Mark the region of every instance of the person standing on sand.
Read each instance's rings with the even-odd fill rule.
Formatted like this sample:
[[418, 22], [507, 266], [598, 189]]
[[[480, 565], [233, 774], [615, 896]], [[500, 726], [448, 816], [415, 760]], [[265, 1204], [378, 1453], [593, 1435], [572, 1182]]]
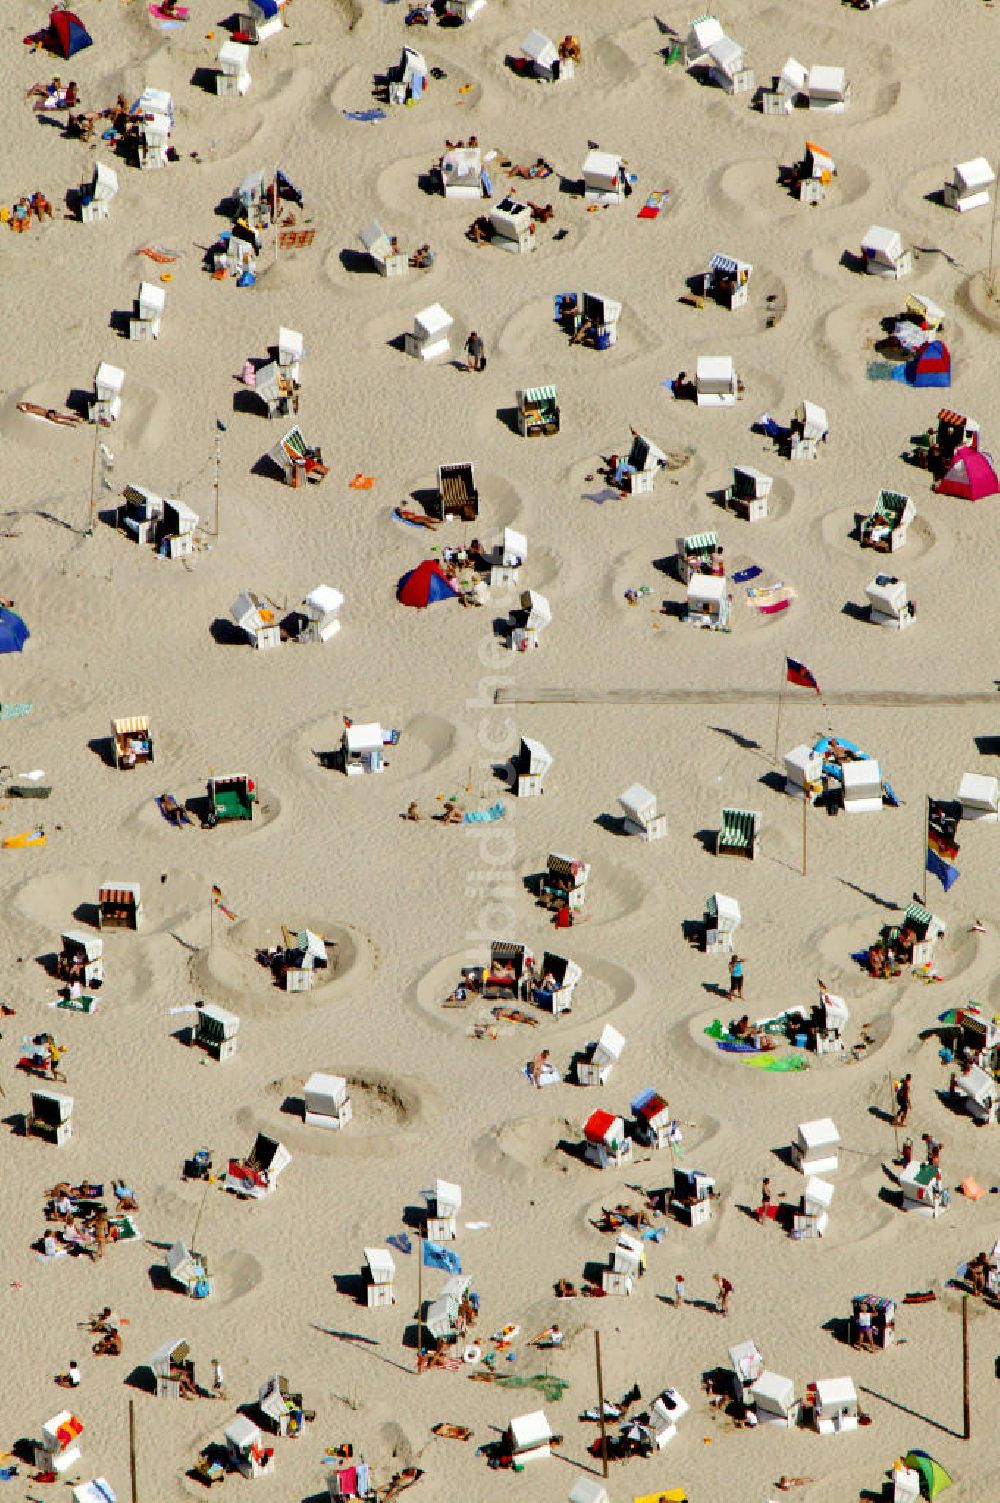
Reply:
[[471, 372], [479, 372], [485, 368], [485, 353], [483, 340], [476, 330], [472, 330], [466, 341], [465, 348], [467, 356], [467, 369]]
[[531, 1079], [536, 1088], [541, 1089], [543, 1084], [543, 1076], [548, 1064], [550, 1051], [544, 1048], [534, 1059], [531, 1066]]
[[728, 1314], [728, 1303], [734, 1287], [730, 1281], [719, 1273], [715, 1273], [713, 1277], [718, 1287], [716, 1306], [717, 1311], [725, 1318]]
[[730, 1000], [736, 999], [743, 1000], [743, 957], [734, 954], [729, 961], [729, 976], [730, 980], [728, 996]]
[[685, 1291], [685, 1281], [684, 1276], [680, 1273], [675, 1274], [674, 1296], [673, 1303], [675, 1308], [680, 1308], [684, 1301]]
[[911, 1106], [911, 1074], [907, 1073], [896, 1085], [895, 1096], [896, 1105], [895, 1126], [900, 1127], [905, 1126]]

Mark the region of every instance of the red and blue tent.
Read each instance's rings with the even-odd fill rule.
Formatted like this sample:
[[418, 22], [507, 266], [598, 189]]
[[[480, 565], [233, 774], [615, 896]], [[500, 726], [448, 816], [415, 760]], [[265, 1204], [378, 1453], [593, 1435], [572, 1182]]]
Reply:
[[445, 576], [437, 563], [432, 560], [425, 560], [401, 579], [398, 589], [398, 600], [405, 605], [418, 608], [424, 608], [439, 601], [457, 597], [458, 593], [451, 581]]
[[949, 350], [943, 341], [935, 339], [927, 342], [916, 351], [914, 357], [906, 366], [906, 382], [915, 387], [951, 387], [951, 364]]
[[30, 635], [28, 628], [19, 615], [5, 607], [0, 607], [0, 653], [4, 654], [22, 651], [25, 643]]
[[92, 44], [92, 39], [82, 21], [73, 11], [56, 7], [50, 12], [49, 25], [45, 30], [25, 38], [25, 42], [39, 44], [47, 50], [67, 59]]

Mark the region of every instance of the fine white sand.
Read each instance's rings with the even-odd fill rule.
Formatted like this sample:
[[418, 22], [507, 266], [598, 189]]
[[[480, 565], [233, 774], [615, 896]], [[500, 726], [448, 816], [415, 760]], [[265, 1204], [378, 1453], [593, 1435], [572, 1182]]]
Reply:
[[[988, 263], [990, 211], [959, 217], [927, 199], [959, 161], [994, 148], [996, 23], [984, 6], [895, 0], [867, 15], [835, 3], [735, 5], [722, 14], [764, 83], [788, 56], [846, 66], [854, 94], [846, 115], [766, 118], [664, 63], [659, 52], [689, 19], [677, 6], [656, 19], [622, 0], [581, 6], [493, 1], [471, 27], [405, 32], [402, 6], [293, 0], [284, 34], [253, 51], [250, 94], [222, 101], [190, 81], [216, 57], [219, 11], [198, 0], [186, 29], [159, 33], [139, 0], [80, 0], [96, 45], [63, 64], [20, 45], [48, 8], [35, 0], [5, 13], [0, 108], [4, 200], [41, 187], [57, 207], [53, 222], [0, 239], [0, 425], [4, 472], [0, 583], [33, 630], [28, 650], [0, 666], [0, 698], [35, 707], [3, 728], [1, 761], [55, 785], [49, 804], [4, 807], [5, 835], [45, 816], [46, 849], [0, 852], [2, 1065], [5, 1116], [24, 1113], [31, 1083], [14, 1069], [21, 1036], [52, 1028], [65, 1044], [75, 1132], [64, 1150], [6, 1132], [2, 1140], [0, 1448], [34, 1435], [64, 1401], [52, 1375], [79, 1359], [84, 1477], [103, 1475], [128, 1496], [127, 1398], [136, 1398], [140, 1499], [202, 1495], [184, 1471], [272, 1371], [284, 1372], [318, 1415], [298, 1442], [277, 1442], [277, 1487], [291, 1501], [325, 1494], [324, 1449], [350, 1440], [381, 1483], [410, 1460], [425, 1468], [421, 1499], [562, 1499], [595, 1431], [576, 1416], [595, 1400], [592, 1329], [602, 1331], [606, 1392], [676, 1386], [693, 1405], [667, 1452], [611, 1471], [614, 1502], [675, 1486], [701, 1502], [768, 1499], [781, 1473], [814, 1477], [808, 1503], [877, 1495], [884, 1470], [911, 1445], [928, 1449], [954, 1474], [956, 1503], [995, 1495], [992, 1315], [972, 1308], [973, 1441], [962, 1443], [959, 1264], [998, 1236], [996, 1201], [956, 1197], [940, 1222], [905, 1217], [892, 1201], [889, 1079], [914, 1072], [912, 1133], [942, 1137], [946, 1183], [995, 1177], [993, 1133], [947, 1111], [937, 1039], [920, 1037], [945, 1007], [997, 1000], [996, 829], [964, 825], [958, 887], [929, 896], [950, 927], [938, 957], [944, 985], [869, 981], [849, 961], [921, 884], [924, 796], [953, 797], [963, 770], [994, 770], [998, 711], [990, 704], [832, 708], [788, 690], [778, 752], [832, 727], [877, 755], [904, 804], [858, 820], [811, 815], [803, 878], [800, 806], [774, 790], [775, 703], [725, 703], [735, 687], [777, 692], [786, 652], [810, 665], [824, 690], [990, 691], [996, 505], [943, 498], [898, 457], [944, 402], [979, 419], [987, 448], [1000, 434], [995, 333], [978, 275]], [[515, 1481], [473, 1454], [538, 1397], [468, 1382], [465, 1372], [413, 1376], [417, 1259], [399, 1256], [396, 1307], [371, 1313], [353, 1302], [350, 1278], [438, 1174], [464, 1186], [458, 1250], [482, 1300], [481, 1334], [515, 1321], [527, 1335], [556, 1318], [570, 1338], [544, 1361], [519, 1344], [506, 1373], [560, 1373], [572, 1387], [550, 1414], [560, 1455]], [[591, 1219], [630, 1182], [659, 1187], [671, 1174], [665, 1154], [603, 1176], [563, 1149], [598, 1102], [621, 1111], [643, 1086], [659, 1088], [685, 1126], [684, 1163], [715, 1175], [722, 1198], [707, 1229], [668, 1228], [631, 1300], [554, 1302], [552, 1285], [608, 1255]], [[552, 177], [528, 195], [557, 207], [532, 256], [511, 257], [463, 238], [476, 206], [426, 195], [418, 183], [450, 139], [469, 134], [513, 161], [545, 156], [576, 180], [589, 138], [626, 157], [640, 184], [629, 204], [591, 214]], [[796, 1075], [766, 1074], [712, 1048], [703, 1027], [729, 1015], [723, 963], [688, 946], [683, 931], [715, 889], [740, 898], [748, 1009], [759, 1016], [813, 1000], [819, 974], [876, 1040], [859, 1063], [823, 1058]], [[62, 406], [106, 358], [127, 370], [122, 419], [103, 438], [116, 458], [101, 510], [129, 480], [184, 498], [211, 527], [215, 416], [223, 419], [220, 534], [188, 564], [160, 562], [102, 522], [86, 537], [95, 430], [54, 428], [16, 413], [19, 399]], [[104, 225], [63, 219], [62, 196], [110, 156], [39, 123], [22, 93], [54, 71], [77, 80], [88, 109], [155, 85], [173, 92], [179, 162], [152, 174], [117, 163], [121, 190]], [[510, 655], [492, 637], [514, 599], [409, 612], [395, 602], [395, 582], [429, 550], [509, 523], [529, 534], [524, 583], [547, 593], [555, 616], [538, 654]], [[735, 1430], [702, 1400], [699, 1378], [747, 1336], [796, 1384], [851, 1373], [873, 1424], [849, 1436]], [[471, 1036], [482, 1010], [441, 1011], [460, 964], [498, 936], [565, 950], [585, 968], [573, 1015], [483, 1041]], [[215, 209], [247, 173], [279, 164], [302, 190], [315, 244], [270, 262], [253, 290], [209, 279], [201, 255], [226, 222]], [[707, 529], [797, 593], [783, 617], [755, 618], [737, 586], [731, 635], [692, 633], [658, 608], [683, 593], [662, 568], [680, 533]], [[245, 356], [263, 356], [282, 323], [305, 332], [301, 426], [331, 467], [323, 485], [294, 492], [251, 468], [279, 436], [279, 421], [233, 408]], [[147, 919], [140, 934], [109, 934], [99, 1014], [52, 1012], [55, 989], [38, 963], [106, 880], [141, 882]], [[763, 1174], [792, 1201], [802, 1181], [775, 1156], [804, 1119], [834, 1115], [845, 1140], [828, 1237], [798, 1244], [747, 1218]], [[144, 1241], [89, 1260], [36, 1261], [44, 1193], [58, 1178], [134, 1183]], [[956, 380], [944, 394], [866, 381], [872, 343], [912, 287], [945, 307]], [[851, 612], [880, 566], [849, 534], [882, 485], [913, 494], [920, 514], [906, 550], [890, 561], [920, 606], [913, 630], [881, 633]], [[333, 643], [257, 654], [213, 626], [244, 587], [292, 608], [321, 581], [345, 592], [344, 629]], [[543, 800], [509, 803], [506, 822], [480, 831], [401, 821], [406, 803], [458, 796], [477, 808], [503, 793], [492, 772], [527, 733], [555, 756]], [[259, 1128], [280, 1135], [294, 1157], [270, 1200], [251, 1204], [179, 1179], [188, 1153], [243, 1154]], [[174, 832], [154, 810], [155, 794], [196, 795], [213, 769], [256, 776], [264, 808], [252, 826]], [[285, 924], [318, 927], [341, 942], [341, 970], [310, 996], [278, 993], [252, 957]], [[557, 940], [523, 885], [554, 849], [593, 861], [591, 923]], [[426, 535], [390, 518], [446, 461], [475, 461], [482, 515]], [[166, 1403], [124, 1385], [156, 1346], [188, 1339], [202, 1382], [221, 1358], [230, 1402]], [[629, 1042], [606, 1090], [531, 1090], [519, 1069], [542, 1046], [560, 1067], [610, 1019]], [[417, 311], [435, 300], [487, 342], [486, 374], [407, 360], [397, 343]], [[899, 1346], [875, 1357], [849, 1351], [830, 1328], [856, 1293], [928, 1289], [937, 1303], [899, 1310]], [[349, 121], [407, 40], [445, 71], [421, 103], [374, 125]], [[553, 294], [585, 287], [622, 301], [621, 339], [609, 352], [570, 347], [551, 318]], [[627, 444], [630, 423], [687, 462], [626, 503], [607, 496], [596, 467]], [[565, 88], [518, 80], [502, 63], [531, 26], [581, 36], [584, 64]], [[804, 396], [828, 408], [832, 435], [816, 463], [789, 465], [748, 428], [765, 409], [784, 422]], [[134, 253], [148, 243], [177, 248], [159, 342], [125, 345], [108, 323], [160, 269]], [[318, 760], [337, 745], [343, 714], [402, 729], [384, 777], [347, 780]], [[731, 412], [676, 403], [661, 383], [708, 352], [733, 354], [747, 394]], [[718, 704], [493, 704], [497, 688], [719, 690]], [[184, 1047], [172, 1009], [203, 996], [242, 1016], [238, 1056], [220, 1068]], [[357, 1117], [343, 1136], [309, 1131], [289, 1107], [314, 1068], [350, 1076]], [[754, 262], [749, 310], [695, 309], [677, 300], [714, 250]], [[357, 230], [377, 215], [407, 250], [429, 239], [436, 266], [389, 282], [359, 270]], [[841, 265], [873, 221], [926, 251], [899, 288]], [[202, 1305], [156, 1287], [163, 1246], [195, 1228], [218, 1288]], [[828, 201], [807, 209], [777, 187], [776, 172], [816, 136], [841, 168]], [[736, 461], [775, 475], [773, 516], [751, 529], [712, 503]], [[113, 716], [147, 713], [157, 738], [155, 767], [115, 773], [97, 750]], [[616, 795], [637, 778], [659, 793], [669, 838], [649, 847], [615, 833]], [[517, 386], [556, 383], [563, 431], [529, 444], [507, 422]], [[752, 865], [709, 854], [723, 804], [762, 811], [763, 848]], [[107, 1302], [127, 1318], [123, 1359], [95, 1359], [77, 1323]], [[728, 1321], [703, 1309], [718, 1270], [736, 1285]], [[657, 222], [635, 218], [646, 192], [667, 187], [672, 203]], [[440, 1419], [473, 1427], [468, 1446], [430, 1436]], [[209, 929], [213, 882], [239, 919]], [[680, 1270], [692, 1303], [678, 1312], [662, 1301]]]

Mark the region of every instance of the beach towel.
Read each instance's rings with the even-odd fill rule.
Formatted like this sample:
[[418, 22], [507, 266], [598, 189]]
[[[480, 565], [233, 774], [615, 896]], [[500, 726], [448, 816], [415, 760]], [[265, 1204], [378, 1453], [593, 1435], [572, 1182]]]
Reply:
[[[562, 1077], [558, 1069], [550, 1063], [545, 1063], [540, 1073], [539, 1087], [544, 1087], [560, 1082]], [[534, 1086], [531, 1063], [526, 1063], [521, 1072], [530, 1083]]]
[[797, 1056], [767, 1052], [756, 1056], [748, 1061], [753, 1067], [765, 1070], [786, 1073], [804, 1070], [808, 1068], [807, 1061]]
[[0, 720], [6, 720], [18, 718], [28, 714], [31, 710], [33, 706], [29, 703], [12, 703], [0, 705]]
[[408, 1236], [404, 1233], [387, 1236], [385, 1240], [387, 1244], [396, 1250], [406, 1255], [410, 1254], [412, 1250], [412, 1244]]
[[313, 243], [316, 232], [314, 228], [297, 230], [290, 229], [282, 230], [279, 234], [279, 250], [285, 250], [303, 248]]
[[164, 264], [174, 262], [180, 259], [180, 253], [171, 251], [161, 247], [153, 246], [145, 246], [138, 249], [135, 254], [145, 256], [159, 264]]
[[462, 823], [469, 823], [494, 822], [504, 817], [506, 812], [506, 808], [502, 801], [498, 801], [487, 809], [476, 811], [468, 811], [463, 814]]
[[348, 483], [350, 488], [357, 490], [366, 490], [371, 489], [375, 482], [374, 477], [364, 475], [359, 472], [355, 474]]
[[769, 603], [757, 606], [758, 612], [765, 615], [778, 613], [788, 608], [791, 603], [791, 598], [784, 598], [784, 599]]
[[59, 1009], [77, 1011], [87, 1014], [94, 1013], [99, 1009], [95, 997], [84, 995], [76, 998], [66, 996], [59, 999], [52, 1005]]
[[637, 218], [648, 219], [655, 219], [667, 205], [669, 197], [669, 190], [654, 190], [647, 197], [646, 201], [637, 213]]
[[386, 119], [387, 115], [385, 111], [379, 108], [372, 108], [358, 111], [350, 111], [346, 110], [342, 112], [347, 119], [354, 121], [367, 123]]

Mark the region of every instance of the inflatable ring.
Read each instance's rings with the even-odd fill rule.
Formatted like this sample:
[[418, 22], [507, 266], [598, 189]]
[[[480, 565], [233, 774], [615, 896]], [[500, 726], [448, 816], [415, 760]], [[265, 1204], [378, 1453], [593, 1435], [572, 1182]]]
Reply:
[[471, 1344], [466, 1346], [463, 1352], [463, 1361], [467, 1364], [472, 1365], [481, 1361], [482, 1355], [481, 1348], [477, 1345]]

